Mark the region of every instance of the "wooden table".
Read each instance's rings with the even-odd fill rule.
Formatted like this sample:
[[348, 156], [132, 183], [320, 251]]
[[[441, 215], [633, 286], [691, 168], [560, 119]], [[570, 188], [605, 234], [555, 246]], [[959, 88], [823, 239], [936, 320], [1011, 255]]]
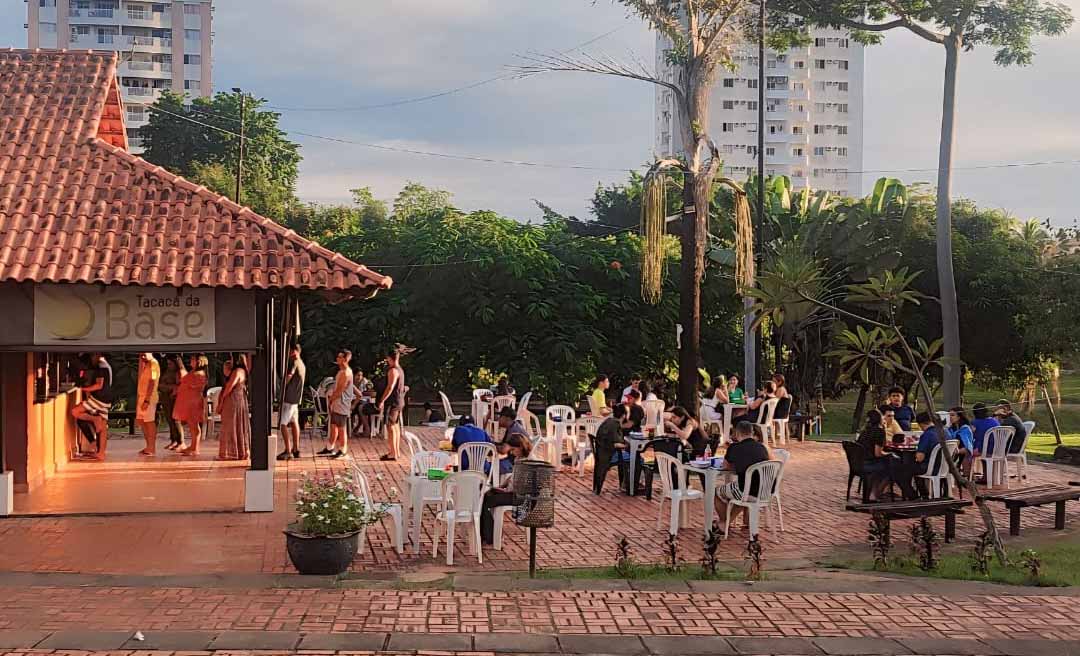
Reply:
[[1045, 505], [1055, 503], [1055, 530], [1063, 530], [1065, 526], [1065, 505], [1067, 501], [1080, 500], [1080, 489], [1074, 487], [1052, 484], [1041, 485], [999, 492], [989, 492], [979, 497], [986, 501], [1003, 502], [1010, 512], [1010, 535], [1016, 536], [1020, 535], [1020, 512], [1022, 508]]

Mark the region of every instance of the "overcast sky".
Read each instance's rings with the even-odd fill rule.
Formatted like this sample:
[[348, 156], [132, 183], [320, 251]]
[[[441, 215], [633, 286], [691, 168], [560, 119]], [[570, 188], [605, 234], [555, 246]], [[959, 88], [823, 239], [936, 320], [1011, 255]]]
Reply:
[[[653, 91], [649, 84], [558, 72], [541, 77], [494, 82], [454, 95], [399, 107], [347, 112], [283, 111], [283, 128], [361, 142], [447, 153], [615, 169], [611, 171], [532, 168], [409, 155], [294, 136], [304, 146], [298, 194], [307, 201], [346, 201], [349, 187], [371, 185], [379, 197], [391, 199], [408, 179], [450, 190], [462, 209], [491, 209], [526, 221], [538, 217], [534, 197], [565, 213], [584, 216], [595, 185], [625, 179], [623, 171], [649, 159], [653, 140]], [[355, 107], [426, 95], [502, 75], [522, 52], [563, 50], [617, 29], [588, 48], [622, 58], [633, 53], [651, 62], [654, 40], [641, 24], [608, 0], [342, 0], [219, 0], [215, 1], [214, 88], [220, 90], [240, 86], [282, 107]], [[1050, 160], [1080, 160], [1080, 75], [1080, 28], [1065, 37], [1038, 43], [1036, 63], [1029, 68], [999, 69], [988, 51], [965, 54], [960, 65], [957, 167]], [[867, 53], [865, 169], [933, 168], [937, 159], [943, 49], [897, 31]], [[1080, 164], [955, 172], [954, 191], [987, 206], [1002, 207], [1021, 217], [1049, 218], [1056, 224], [1071, 225], [1080, 215], [1075, 187]], [[26, 6], [22, 0], [0, 0], [0, 45], [25, 46]], [[933, 173], [897, 173], [907, 182], [932, 180]], [[1080, 15], [1080, 0], [1065, 0]], [[863, 179], [868, 189], [875, 175]]]

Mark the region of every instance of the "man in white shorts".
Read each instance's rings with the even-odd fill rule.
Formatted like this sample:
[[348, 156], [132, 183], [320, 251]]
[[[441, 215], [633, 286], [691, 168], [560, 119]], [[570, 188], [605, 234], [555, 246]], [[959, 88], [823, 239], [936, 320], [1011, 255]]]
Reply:
[[[769, 454], [766, 446], [754, 438], [753, 424], [747, 421], [740, 421], [735, 427], [733, 433], [733, 442], [724, 455], [724, 469], [736, 471], [737, 479], [717, 489], [718, 502], [716, 508], [718, 515], [722, 518], [726, 517], [728, 503], [733, 500], [739, 500], [745, 483], [745, 473], [752, 465], [769, 460]], [[756, 485], [757, 477], [751, 483], [750, 495], [755, 496], [758, 492]], [[732, 519], [736, 519], [741, 507], [736, 505]]]
[[299, 442], [300, 438], [299, 407], [302, 399], [306, 375], [306, 367], [301, 358], [301, 346], [297, 343], [290, 348], [290, 366], [285, 382], [283, 399], [279, 414], [279, 423], [284, 444], [284, 450], [276, 456], [276, 460], [286, 460], [300, 457]]

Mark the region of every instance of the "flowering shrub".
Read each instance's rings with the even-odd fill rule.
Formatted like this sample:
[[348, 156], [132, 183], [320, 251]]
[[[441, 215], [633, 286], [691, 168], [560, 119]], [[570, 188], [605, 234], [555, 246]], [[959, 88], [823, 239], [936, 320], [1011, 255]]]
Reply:
[[356, 487], [351, 475], [336, 475], [338, 476], [305, 477], [297, 494], [296, 508], [300, 532], [306, 535], [315, 536], [339, 535], [356, 531], [377, 522], [386, 515], [387, 504], [376, 507], [367, 506], [356, 493]]

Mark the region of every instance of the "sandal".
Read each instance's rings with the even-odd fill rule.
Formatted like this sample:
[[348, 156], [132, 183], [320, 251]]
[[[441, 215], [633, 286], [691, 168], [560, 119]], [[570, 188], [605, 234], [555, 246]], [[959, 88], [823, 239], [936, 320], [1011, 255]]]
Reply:
[[139, 451], [137, 455], [151, 457], [155, 456], [157, 454], [154, 452], [150, 452], [145, 449]]
[[380, 457], [380, 461], [396, 461], [397, 457], [392, 457], [388, 454], [386, 454]]

